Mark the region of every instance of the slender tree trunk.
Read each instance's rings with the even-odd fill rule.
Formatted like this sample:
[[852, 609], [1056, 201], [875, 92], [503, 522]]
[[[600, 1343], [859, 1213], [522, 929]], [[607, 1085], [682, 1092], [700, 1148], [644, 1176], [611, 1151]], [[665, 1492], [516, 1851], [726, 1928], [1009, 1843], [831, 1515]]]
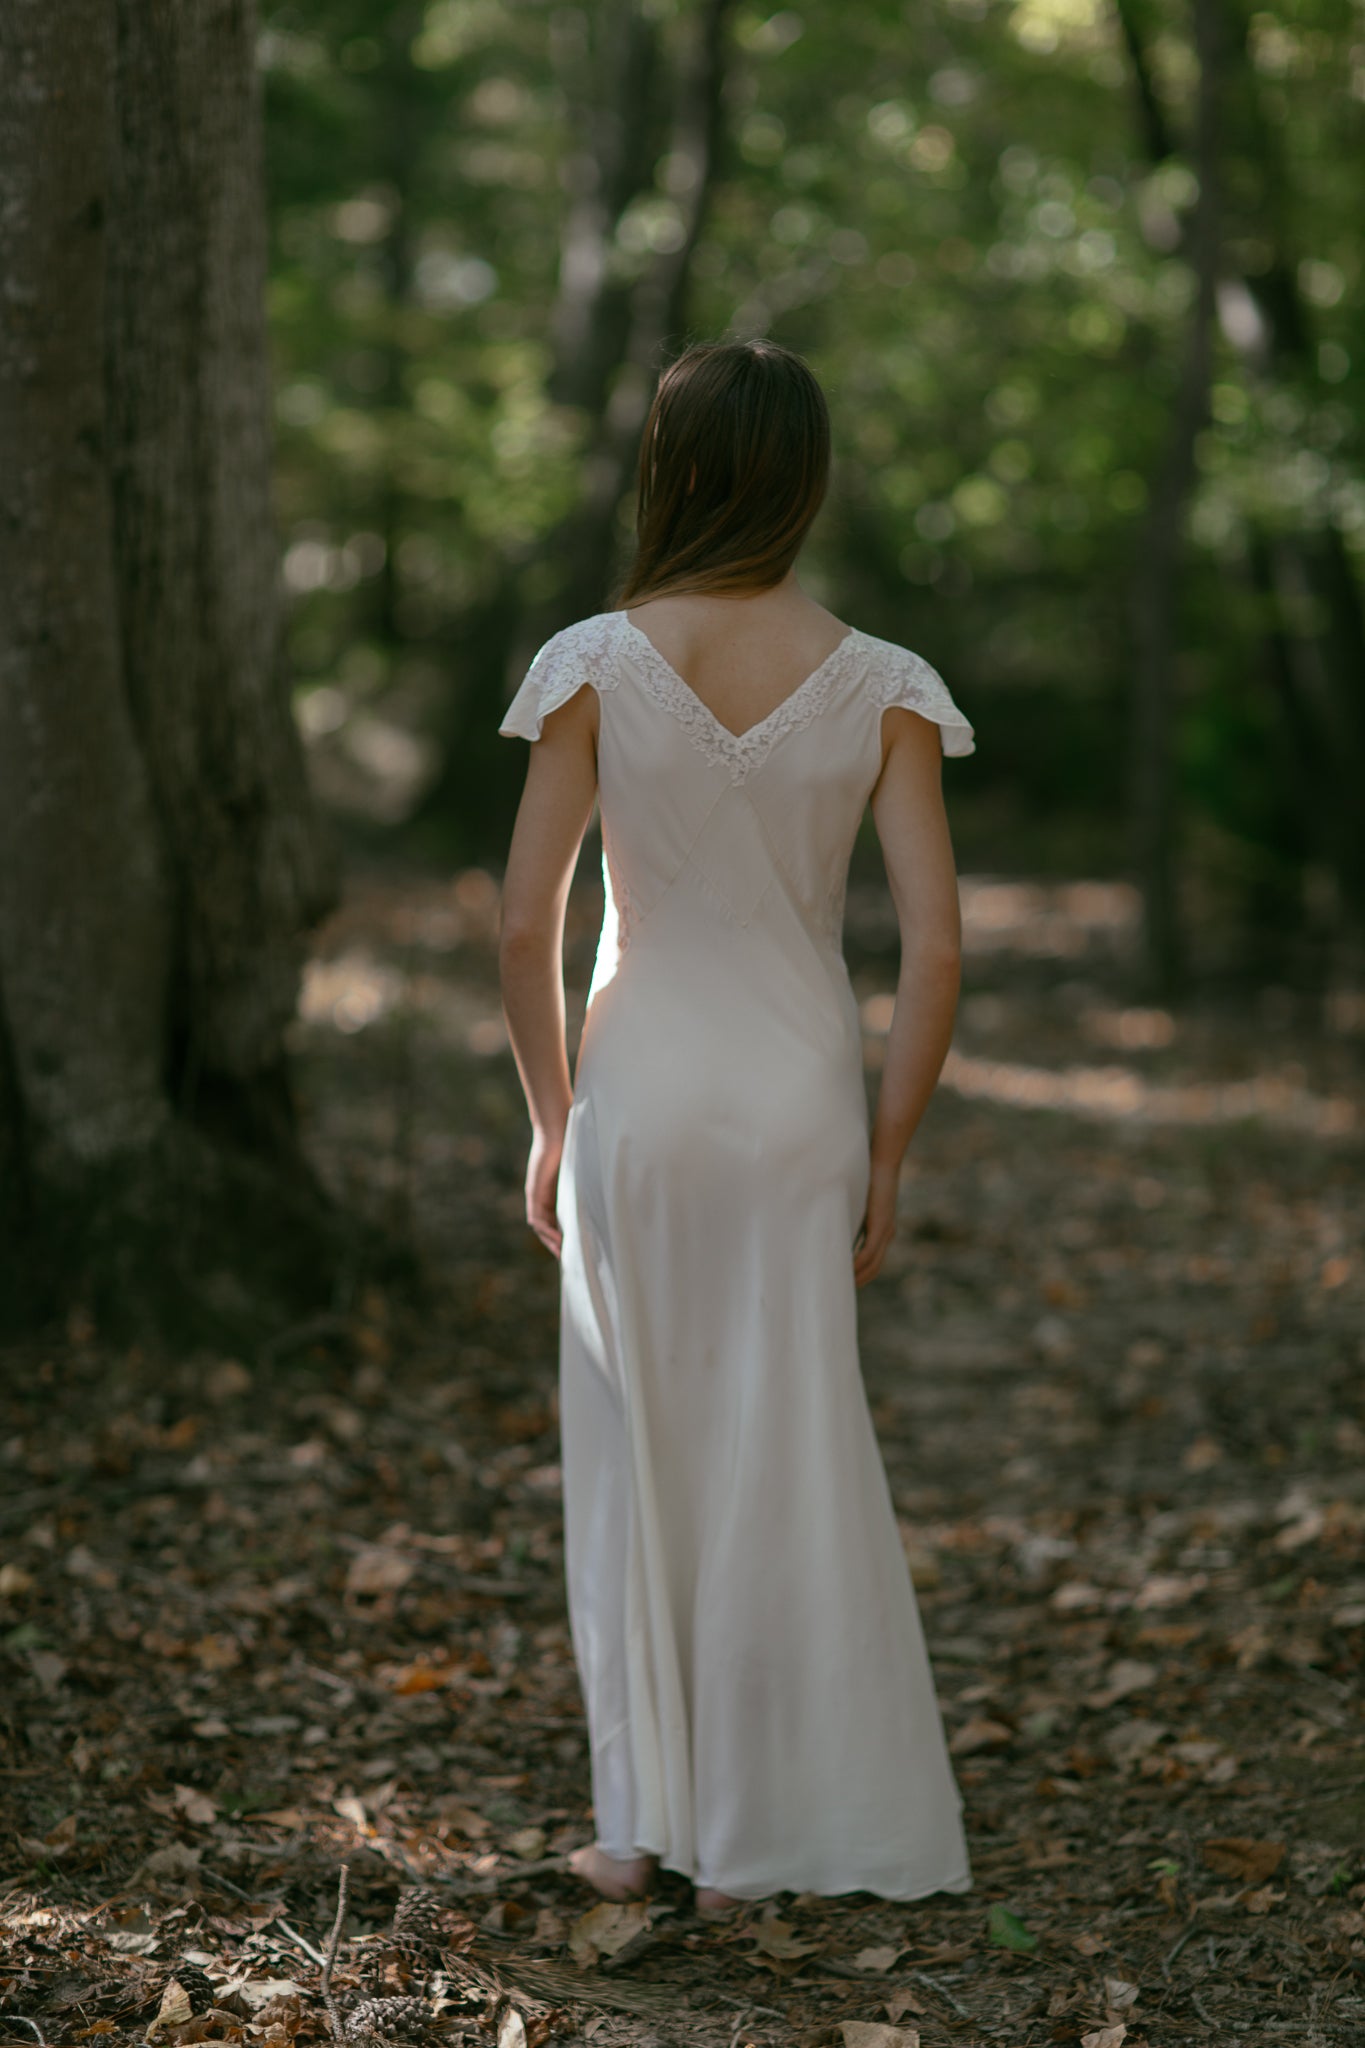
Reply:
[[[1249, 548], [1252, 577], [1268, 602], [1267, 672], [1275, 678], [1289, 746], [1300, 767], [1297, 775], [1304, 839], [1330, 867], [1359, 929], [1365, 922], [1365, 807], [1358, 794], [1365, 783], [1365, 613], [1358, 579], [1339, 528], [1331, 522], [1311, 531], [1275, 530], [1253, 520]], [[1275, 253], [1266, 270], [1225, 274], [1220, 303], [1223, 331], [1254, 382], [1268, 388], [1282, 372], [1296, 380], [1313, 379], [1311, 324], [1301, 298], [1286, 206], [1288, 184], [1276, 129], [1263, 116], [1247, 47], [1248, 14], [1235, 12], [1238, 90], [1235, 99], [1241, 158], [1260, 190], [1255, 225]], [[1154, 86], [1136, 0], [1115, 0], [1133, 71], [1141, 130], [1152, 162], [1167, 160], [1177, 148]]]
[[190, 1315], [196, 1282], [252, 1266], [248, 1204], [256, 1205], [268, 1262], [284, 1256], [279, 1220], [288, 1216], [301, 1266], [320, 1249], [322, 1204], [297, 1148], [282, 1034], [295, 1006], [302, 929], [327, 901], [328, 878], [280, 668], [263, 299], [265, 251], [251, 0], [10, 0], [0, 20], [0, 261], [7, 283], [0, 351], [0, 1040], [0, 1165], [27, 1251], [3, 1273], [0, 1312], [48, 1312], [74, 1289], [99, 1293], [116, 1321], [155, 1310], [163, 1286]]
[[1199, 188], [1187, 245], [1196, 287], [1188, 323], [1165, 453], [1151, 490], [1148, 513], [1141, 532], [1132, 590], [1135, 661], [1132, 734], [1131, 822], [1135, 865], [1144, 904], [1144, 979], [1153, 993], [1170, 994], [1182, 980], [1183, 961], [1176, 880], [1175, 701], [1181, 575], [1185, 556], [1185, 514], [1194, 477], [1196, 440], [1208, 417], [1220, 239], [1218, 122], [1221, 51], [1220, 0], [1191, 0], [1199, 67], [1194, 162]]

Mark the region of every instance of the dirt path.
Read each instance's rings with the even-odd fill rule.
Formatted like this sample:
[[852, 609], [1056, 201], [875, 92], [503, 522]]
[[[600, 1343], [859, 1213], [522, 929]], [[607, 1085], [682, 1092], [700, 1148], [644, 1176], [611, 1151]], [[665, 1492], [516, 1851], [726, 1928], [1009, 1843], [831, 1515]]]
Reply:
[[[176, 1969], [209, 1978], [149, 2038], [326, 2039], [317, 1963], [347, 1858], [352, 1897], [335, 1990], [437, 1991], [448, 2038], [711, 2044], [992, 2045], [1344, 2044], [1365, 2038], [1365, 1043], [1345, 998], [1332, 1033], [1310, 1031], [1282, 991], [1222, 1016], [1133, 1011], [1114, 995], [1132, 910], [1122, 892], [968, 885], [968, 979], [956, 1056], [912, 1155], [902, 1232], [884, 1279], [862, 1299], [865, 1368], [966, 1799], [976, 1891], [912, 1906], [787, 1898], [722, 1929], [699, 1924], [670, 1880], [648, 1914], [593, 1916], [559, 1859], [588, 1833], [585, 1742], [563, 1611], [554, 1407], [555, 1269], [520, 1227], [521, 1108], [496, 1009], [492, 882], [472, 873], [448, 887], [404, 878], [358, 882], [318, 948], [298, 1030], [313, 1148], [331, 1180], [410, 1224], [440, 1285], [434, 1314], [370, 1294], [253, 1359], [112, 1356], [76, 1317], [65, 1342], [5, 1362], [0, 1448], [0, 2037], [142, 2041]], [[849, 943], [875, 1067], [893, 963], [880, 895], [854, 891]], [[400, 1888], [425, 1876], [448, 1902], [446, 1991], [385, 1935]], [[589, 889], [574, 904], [573, 972], [585, 982], [595, 906]]]

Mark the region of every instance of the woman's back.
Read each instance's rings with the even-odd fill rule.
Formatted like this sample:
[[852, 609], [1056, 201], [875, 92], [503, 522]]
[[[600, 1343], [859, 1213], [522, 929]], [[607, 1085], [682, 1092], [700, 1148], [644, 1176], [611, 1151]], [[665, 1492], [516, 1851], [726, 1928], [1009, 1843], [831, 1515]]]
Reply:
[[[654, 1859], [695, 1879], [699, 1905], [779, 1890], [874, 1890], [898, 1899], [970, 1883], [959, 1809], [908, 1574], [859, 1372], [854, 1288], [874, 1275], [891, 1236], [900, 1155], [941, 1065], [957, 982], [957, 896], [939, 782], [939, 752], [970, 752], [971, 730], [931, 667], [906, 649], [848, 627], [802, 594], [789, 570], [824, 489], [828, 442], [819, 387], [795, 358], [756, 342], [693, 350], [664, 377], [643, 439], [639, 552], [622, 609], [582, 620], [542, 648], [501, 728], [544, 743], [535, 749], [504, 888], [503, 960], [509, 1024], [534, 1117], [527, 1214], [562, 1260], [560, 1413], [570, 1616], [590, 1726], [597, 1843], [575, 1867], [610, 1894], [640, 1887]], [[902, 914], [904, 987], [887, 1049], [876, 1132], [869, 1134], [858, 1013], [839, 943], [848, 856], [870, 797]], [[565, 1057], [559, 951], [570, 872], [595, 796], [600, 802], [608, 893], [603, 933], [572, 1086]]]

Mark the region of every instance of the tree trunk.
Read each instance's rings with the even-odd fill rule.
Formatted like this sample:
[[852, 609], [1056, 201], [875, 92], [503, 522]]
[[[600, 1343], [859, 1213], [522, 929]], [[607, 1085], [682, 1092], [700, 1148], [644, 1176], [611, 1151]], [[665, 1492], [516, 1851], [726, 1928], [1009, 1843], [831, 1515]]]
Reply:
[[302, 929], [327, 903], [329, 880], [280, 667], [263, 297], [265, 254], [252, 4], [240, 0], [10, 0], [0, 31], [0, 255], [7, 281], [8, 322], [0, 349], [0, 575], [9, 601], [0, 617], [0, 1164], [31, 1246], [19, 1313], [47, 1313], [77, 1289], [101, 1294], [115, 1321], [151, 1313], [161, 1280], [188, 1311], [205, 1245], [250, 1265], [244, 1192], [259, 1206], [265, 1245], [287, 1211], [303, 1263], [322, 1241], [304, 1219], [322, 1205], [297, 1149], [282, 1037], [295, 1006]]
[[[1330, 867], [1358, 930], [1365, 922], [1365, 809], [1358, 797], [1365, 780], [1365, 611], [1356, 574], [1339, 528], [1331, 523], [1311, 531], [1276, 530], [1252, 521], [1248, 550], [1253, 580], [1268, 600], [1267, 670], [1276, 681], [1289, 749], [1296, 762], [1304, 839]], [[1276, 129], [1263, 115], [1247, 47], [1248, 15], [1235, 13], [1240, 91], [1236, 94], [1243, 189], [1260, 187], [1257, 230], [1270, 241], [1274, 256], [1266, 271], [1225, 276], [1218, 303], [1224, 332], [1254, 382], [1266, 388], [1281, 374], [1311, 382], [1314, 372], [1310, 322], [1300, 296], [1285, 203], [1288, 184]], [[1155, 90], [1134, 0], [1115, 0], [1133, 71], [1142, 135], [1154, 164], [1175, 154], [1176, 145]]]
[[1220, 236], [1219, 207], [1218, 110], [1221, 52], [1219, 0], [1191, 0], [1199, 68], [1194, 162], [1199, 189], [1188, 241], [1196, 282], [1164, 457], [1151, 490], [1148, 513], [1141, 530], [1132, 591], [1135, 659], [1132, 732], [1131, 822], [1135, 868], [1143, 898], [1144, 980], [1152, 994], [1169, 995], [1180, 984], [1183, 964], [1176, 881], [1176, 818], [1174, 757], [1176, 668], [1179, 644], [1179, 594], [1185, 547], [1184, 518], [1194, 477], [1197, 436], [1208, 420]]

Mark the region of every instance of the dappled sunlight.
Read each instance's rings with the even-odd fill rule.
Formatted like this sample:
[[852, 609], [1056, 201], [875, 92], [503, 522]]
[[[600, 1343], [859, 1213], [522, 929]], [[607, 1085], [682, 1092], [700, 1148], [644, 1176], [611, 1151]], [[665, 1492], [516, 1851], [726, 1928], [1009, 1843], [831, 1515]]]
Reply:
[[1097, 946], [1124, 954], [1136, 944], [1142, 911], [1137, 891], [1125, 882], [1083, 880], [1052, 884], [964, 875], [960, 881], [964, 954], [971, 956], [1002, 952], [1041, 958], [1074, 958]]
[[1327, 1139], [1353, 1138], [1365, 1127], [1359, 1105], [1342, 1096], [1320, 1097], [1287, 1076], [1267, 1072], [1246, 1080], [1165, 1084], [1152, 1082], [1130, 1068], [1071, 1065], [1055, 1071], [1015, 1062], [975, 1058], [952, 1050], [942, 1073], [942, 1085], [965, 1097], [1017, 1108], [1060, 1111], [1110, 1121], [1137, 1121], [1154, 1124], [1223, 1125], [1254, 1121]]

